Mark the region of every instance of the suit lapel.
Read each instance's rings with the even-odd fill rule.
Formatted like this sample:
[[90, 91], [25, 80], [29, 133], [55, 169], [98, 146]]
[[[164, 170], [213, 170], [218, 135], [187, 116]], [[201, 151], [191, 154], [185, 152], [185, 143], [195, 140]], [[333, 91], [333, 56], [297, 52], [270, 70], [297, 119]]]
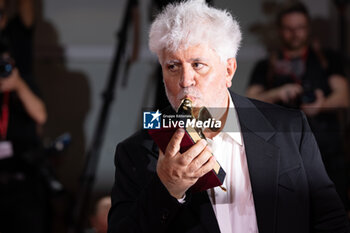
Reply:
[[279, 162], [279, 149], [275, 146], [269, 143], [268, 140], [275, 134], [275, 130], [260, 111], [255, 106], [251, 101], [235, 94], [231, 93], [234, 104], [237, 111], [241, 127], [241, 130], [244, 142], [253, 195], [257, 219], [258, 227], [260, 233], [274, 233], [275, 228], [277, 197], [277, 189]]
[[[260, 233], [271, 233], [275, 232], [275, 226], [277, 201], [279, 158], [279, 149], [267, 141], [275, 135], [275, 130], [269, 122], [249, 99], [231, 93], [238, 115], [239, 119], [246, 152], [248, 166], [253, 194], [258, 227]], [[204, 192], [194, 195], [192, 208], [195, 213], [199, 216], [200, 220], [209, 232], [220, 232], [218, 224], [207, 193]]]

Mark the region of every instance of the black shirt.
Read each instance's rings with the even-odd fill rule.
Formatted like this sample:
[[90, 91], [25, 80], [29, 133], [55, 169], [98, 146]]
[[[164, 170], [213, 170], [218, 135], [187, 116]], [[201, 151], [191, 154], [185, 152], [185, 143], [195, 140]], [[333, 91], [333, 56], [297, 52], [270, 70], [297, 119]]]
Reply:
[[[305, 70], [301, 76], [300, 84], [304, 86], [307, 85], [309, 89], [311, 88], [314, 90], [318, 88], [322, 90], [326, 96], [330, 94], [331, 90], [330, 91], [328, 80], [331, 75], [336, 74], [340, 75], [345, 76], [345, 72], [341, 61], [337, 55], [333, 52], [325, 50], [323, 54], [328, 64], [327, 67], [323, 67], [317, 54], [311, 49], [309, 49], [305, 63]], [[292, 83], [297, 83], [296, 79], [290, 75], [280, 75], [275, 73], [268, 59], [265, 59], [258, 62], [253, 71], [251, 76], [250, 85], [259, 84], [263, 86], [267, 90], [281, 86], [285, 84]], [[282, 53], [278, 55], [279, 59], [283, 59]]]

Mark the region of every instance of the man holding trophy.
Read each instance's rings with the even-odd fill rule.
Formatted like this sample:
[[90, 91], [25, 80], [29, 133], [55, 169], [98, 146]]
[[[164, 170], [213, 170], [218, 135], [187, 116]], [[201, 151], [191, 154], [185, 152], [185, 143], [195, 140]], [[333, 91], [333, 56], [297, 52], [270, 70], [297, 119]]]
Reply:
[[[150, 50], [157, 54], [163, 71], [163, 79], [171, 111], [177, 111], [184, 99], [190, 100], [194, 108], [207, 107], [213, 118], [220, 120], [223, 124], [219, 130], [203, 130], [205, 139], [194, 140], [194, 145], [185, 151], [181, 150], [183, 141], [189, 132], [185, 129], [177, 129], [170, 138], [164, 150], [160, 149], [145, 129], [138, 132], [118, 145], [115, 159], [116, 169], [115, 182], [112, 194], [112, 207], [109, 214], [109, 232], [246, 232], [275, 233], [316, 232], [348, 232], [348, 222], [344, 209], [334, 188], [325, 171], [317, 145], [304, 115], [299, 110], [290, 110], [243, 97], [229, 91], [237, 67], [236, 56], [241, 40], [241, 33], [237, 21], [226, 11], [210, 7], [200, 0], [191, 0], [185, 2], [169, 5], [154, 20], [150, 32]], [[192, 187], [204, 176], [215, 169], [219, 163], [226, 175], [222, 183], [202, 191], [193, 191]]]

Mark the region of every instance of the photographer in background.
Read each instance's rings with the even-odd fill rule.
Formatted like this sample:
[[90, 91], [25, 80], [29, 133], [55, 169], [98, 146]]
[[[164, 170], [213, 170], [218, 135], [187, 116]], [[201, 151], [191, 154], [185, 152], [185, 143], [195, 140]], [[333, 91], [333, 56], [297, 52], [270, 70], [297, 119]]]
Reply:
[[339, 110], [344, 109], [349, 107], [349, 88], [347, 79], [345, 77], [342, 62], [337, 55], [329, 51], [321, 50], [317, 43], [311, 43], [310, 28], [311, 23], [309, 14], [305, 6], [300, 3], [294, 3], [283, 8], [277, 17], [277, 24], [282, 45], [281, 49], [277, 52], [270, 55], [269, 59], [262, 60], [257, 63], [253, 71], [249, 86], [246, 93], [247, 97], [258, 99], [262, 101], [279, 104], [286, 107], [299, 108], [303, 110], [308, 117], [309, 122], [318, 143], [328, 174], [335, 184], [338, 192], [342, 199], [347, 209], [349, 209], [347, 193], [348, 183], [348, 175], [346, 169], [343, 146], [341, 131], [338, 116]]
[[17, 68], [13, 66], [12, 59], [5, 52], [0, 54], [0, 101], [1, 105], [0, 124], [0, 213], [0, 232], [4, 233], [11, 232], [32, 232], [34, 233], [47, 232], [48, 216], [47, 193], [45, 185], [40, 173], [36, 160], [41, 156], [40, 151], [41, 145], [40, 140], [37, 134], [37, 126], [43, 124], [46, 120], [46, 112], [45, 107], [38, 95], [33, 92], [31, 86], [21, 76]]
[[43, 155], [40, 139], [38, 135], [38, 128], [45, 123], [47, 116], [44, 103], [40, 98], [32, 77], [32, 43], [33, 9], [31, 0], [18, 1], [18, 13], [12, 19], [8, 18], [6, 2], [0, 0], [0, 119], [0, 233], [44, 233], [48, 232], [49, 222], [47, 189], [40, 171], [40, 159]]

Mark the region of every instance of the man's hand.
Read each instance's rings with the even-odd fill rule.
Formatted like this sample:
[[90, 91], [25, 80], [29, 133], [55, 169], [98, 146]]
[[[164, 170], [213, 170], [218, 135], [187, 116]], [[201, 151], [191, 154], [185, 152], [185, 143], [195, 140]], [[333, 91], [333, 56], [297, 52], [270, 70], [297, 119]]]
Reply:
[[303, 89], [301, 85], [297, 84], [286, 84], [276, 89], [277, 99], [278, 99], [284, 103], [288, 103], [287, 104], [295, 99], [302, 93]]
[[14, 68], [10, 76], [5, 78], [0, 78], [0, 90], [1, 92], [12, 91], [18, 91], [21, 86], [23, 83], [23, 81], [20, 76], [19, 72], [17, 68]]
[[207, 146], [207, 142], [203, 139], [199, 141], [184, 153], [182, 155], [179, 151], [180, 149], [180, 144], [185, 133], [183, 129], [178, 129], [175, 133], [170, 141], [164, 155], [159, 149], [159, 156], [157, 166], [157, 173], [161, 181], [172, 196], [178, 199], [182, 198], [187, 190], [201, 177], [213, 169], [216, 161], [210, 150]]
[[266, 102], [273, 103], [277, 103], [281, 101], [287, 104], [296, 99], [302, 93], [303, 89], [301, 85], [297, 84], [286, 84], [282, 86], [267, 90], [265, 90], [264, 86], [260, 84], [253, 84], [253, 85], [249, 87], [246, 94], [248, 97], [257, 99]]
[[321, 112], [325, 102], [326, 98], [324, 95], [323, 91], [320, 89], [316, 89], [315, 91], [315, 95], [316, 99], [313, 103], [301, 105], [301, 109], [307, 116], [311, 117], [315, 116]]

